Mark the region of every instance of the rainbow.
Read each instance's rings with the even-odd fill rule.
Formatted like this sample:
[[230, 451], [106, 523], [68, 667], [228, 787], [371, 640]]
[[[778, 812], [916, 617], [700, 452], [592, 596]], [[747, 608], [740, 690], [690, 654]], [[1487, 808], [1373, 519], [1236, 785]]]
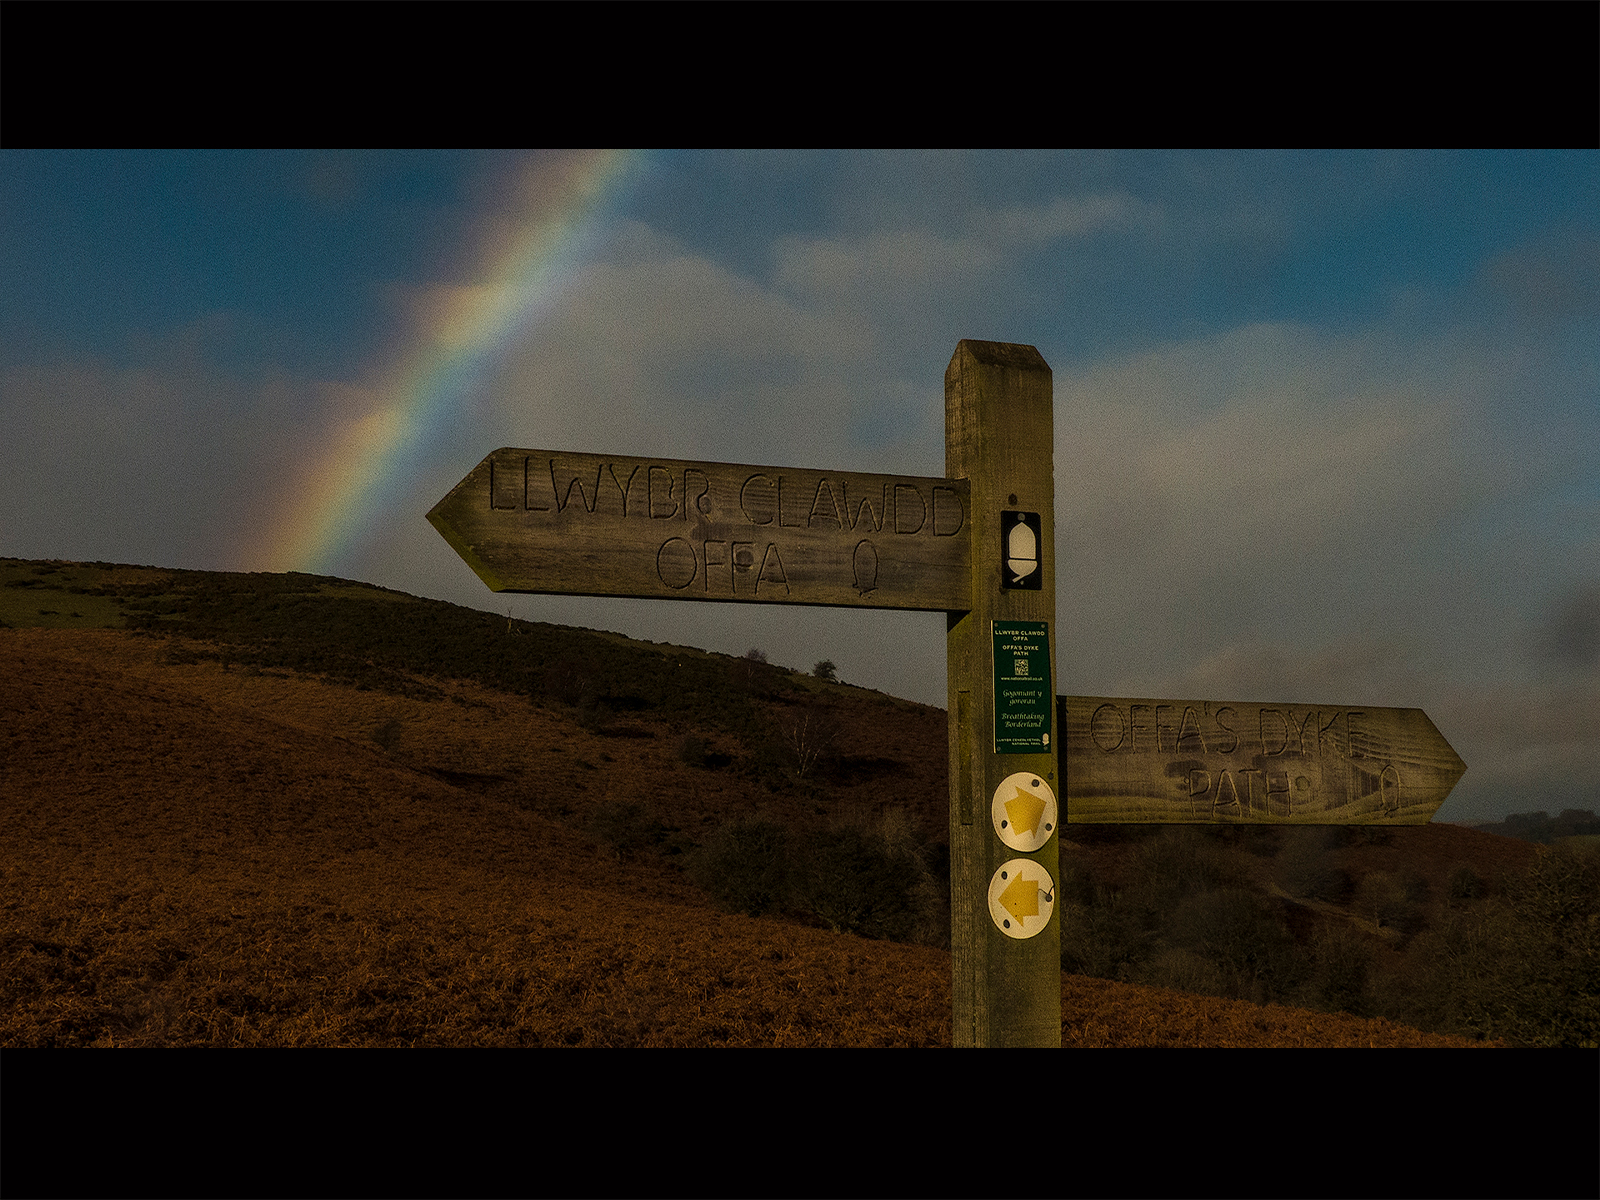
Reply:
[[488, 238], [468, 285], [443, 290], [443, 299], [405, 339], [415, 349], [374, 370], [372, 386], [329, 389], [329, 401], [362, 414], [342, 421], [317, 447], [317, 458], [305, 467], [286, 506], [263, 535], [247, 569], [330, 574], [345, 552], [366, 532], [458, 410], [459, 403], [493, 369], [512, 345], [557, 298], [581, 265], [600, 224], [640, 162], [638, 154], [606, 150], [529, 163], [518, 182], [523, 209], [508, 229]]

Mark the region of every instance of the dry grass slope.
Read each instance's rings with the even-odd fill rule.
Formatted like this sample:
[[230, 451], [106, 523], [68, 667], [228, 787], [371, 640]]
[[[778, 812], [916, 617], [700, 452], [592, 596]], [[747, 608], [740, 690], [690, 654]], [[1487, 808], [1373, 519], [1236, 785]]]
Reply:
[[[762, 789], [746, 774], [685, 760], [686, 732], [726, 759], [739, 751], [727, 732], [646, 711], [626, 715], [626, 731], [470, 681], [427, 680], [434, 697], [331, 683], [311, 672], [243, 667], [121, 630], [0, 629], [0, 931], [0, 1045], [944, 1046], [950, 1043], [949, 956], [939, 947], [868, 940], [795, 920], [725, 913], [687, 879], [676, 856], [733, 814], [770, 813], [787, 822], [820, 821], [823, 802], [899, 811], [935, 832], [943, 825], [942, 714], [818, 680], [806, 685], [831, 705], [840, 743], [829, 785]], [[1067, 1046], [1461, 1045], [1384, 1022], [1218, 999], [1065, 975], [1063, 1041]], [[646, 851], [597, 834], [597, 814], [634, 811], [642, 803], [657, 834]], [[782, 716], [783, 699], [757, 695], [755, 702]]]

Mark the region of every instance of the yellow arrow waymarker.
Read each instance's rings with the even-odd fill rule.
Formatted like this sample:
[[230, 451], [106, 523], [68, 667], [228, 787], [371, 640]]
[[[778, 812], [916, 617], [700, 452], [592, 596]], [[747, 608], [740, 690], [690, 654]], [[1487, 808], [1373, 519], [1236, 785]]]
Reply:
[[1045, 803], [1042, 797], [1028, 791], [1014, 784], [1016, 795], [1004, 804], [1010, 824], [1019, 832], [1031, 835], [1036, 832], [1045, 810]]
[[1012, 917], [1020, 922], [1026, 917], [1037, 917], [1039, 913], [1039, 887], [1037, 881], [1019, 876], [1013, 879], [1000, 895], [1000, 903]]
[[1007, 847], [1029, 853], [1037, 852], [1051, 840], [1059, 820], [1059, 812], [1054, 792], [1043, 773], [1023, 771], [1013, 773], [1000, 782], [994, 791], [990, 811], [995, 834]]
[[1003, 863], [992, 875], [988, 892], [989, 913], [994, 926], [1008, 938], [1020, 940], [1031, 939], [1051, 926], [1055, 899], [1055, 883], [1049, 871], [1036, 860], [1016, 858]]

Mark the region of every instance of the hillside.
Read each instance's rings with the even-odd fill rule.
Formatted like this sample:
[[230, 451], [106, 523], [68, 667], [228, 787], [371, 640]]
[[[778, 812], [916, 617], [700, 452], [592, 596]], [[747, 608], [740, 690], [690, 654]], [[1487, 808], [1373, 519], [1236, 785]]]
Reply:
[[[940, 936], [945, 790], [943, 712], [749, 660], [510, 620], [345, 581], [0, 560], [0, 802], [3, 806], [0, 1045], [128, 1044], [861, 1045], [949, 1045], [949, 958]], [[1162, 854], [1218, 864], [1230, 888], [1270, 905], [1292, 945], [1346, 925], [1391, 956], [1445, 904], [1466, 863], [1484, 889], [1523, 866], [1534, 849], [1512, 840], [1442, 825], [1307, 850], [1268, 831], [1195, 832], [1206, 848], [1157, 832], [1075, 827], [1063, 851], [1079, 926], [1090, 930]], [[1157, 954], [1127, 957], [1119, 980], [1063, 974], [1064, 1045], [1460, 1045], [1383, 1019], [1149, 986], [1176, 952], [1166, 942]], [[752, 855], [712, 853], [759, 829], [782, 831], [795, 884], [769, 895], [729, 888]], [[901, 894], [841, 897], [821, 869], [849, 851], [908, 871]], [[1390, 914], [1360, 886], [1369, 875], [1406, 880], [1412, 897]], [[1224, 890], [1179, 889], [1177, 907]], [[1198, 991], [1227, 992], [1189, 963]]]

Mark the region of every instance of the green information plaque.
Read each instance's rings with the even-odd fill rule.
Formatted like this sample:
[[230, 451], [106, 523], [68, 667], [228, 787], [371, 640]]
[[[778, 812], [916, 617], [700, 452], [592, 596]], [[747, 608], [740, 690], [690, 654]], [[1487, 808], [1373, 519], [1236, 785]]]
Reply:
[[1049, 752], [1052, 706], [1047, 622], [997, 621], [993, 623], [995, 721], [995, 754], [1016, 754]]

